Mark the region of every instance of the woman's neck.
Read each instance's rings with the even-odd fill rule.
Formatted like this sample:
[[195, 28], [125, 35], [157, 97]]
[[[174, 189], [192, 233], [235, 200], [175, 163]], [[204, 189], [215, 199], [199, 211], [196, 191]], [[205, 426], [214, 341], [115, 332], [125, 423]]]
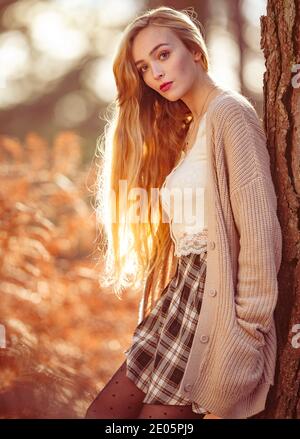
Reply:
[[[181, 98], [181, 99], [188, 107], [192, 113], [194, 119], [197, 119], [203, 115], [212, 99], [216, 96], [222, 92], [222, 88], [217, 85], [209, 75], [208, 73], [202, 71], [199, 75], [191, 88], [185, 96]], [[210, 92], [208, 99], [206, 98]], [[213, 91], [212, 89], [215, 87]]]

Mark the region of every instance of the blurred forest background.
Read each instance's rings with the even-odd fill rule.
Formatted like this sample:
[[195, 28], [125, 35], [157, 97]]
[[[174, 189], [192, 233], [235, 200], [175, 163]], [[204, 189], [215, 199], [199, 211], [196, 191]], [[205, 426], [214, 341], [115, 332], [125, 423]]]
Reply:
[[113, 55], [123, 29], [134, 16], [145, 9], [165, 5], [180, 8], [193, 7], [204, 27], [212, 64], [212, 74], [218, 83], [241, 92], [250, 99], [262, 118], [264, 58], [260, 48], [260, 16], [266, 14], [266, 0], [165, 1], [111, 0], [107, 2], [100, 0], [0, 0], [0, 270], [1, 311], [0, 316], [0, 418], [82, 418], [88, 405], [124, 360], [137, 319], [139, 295], [128, 290], [121, 300], [98, 284], [98, 274], [101, 267], [97, 247], [99, 232], [94, 210], [94, 187], [96, 172], [95, 147], [104, 127], [103, 114], [116, 93], [112, 69]]

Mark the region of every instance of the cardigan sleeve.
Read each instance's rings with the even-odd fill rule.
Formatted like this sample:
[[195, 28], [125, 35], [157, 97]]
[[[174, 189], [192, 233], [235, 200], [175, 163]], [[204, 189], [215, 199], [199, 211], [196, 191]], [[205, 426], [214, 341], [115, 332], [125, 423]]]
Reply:
[[281, 263], [282, 235], [277, 215], [277, 200], [270, 169], [270, 159], [266, 145], [266, 138], [256, 112], [249, 102], [244, 105], [233, 101], [230, 106], [230, 110], [226, 119], [224, 135], [224, 146], [228, 170], [230, 201], [234, 220], [239, 234], [240, 242], [235, 298], [236, 316], [240, 331], [245, 340], [252, 341], [255, 347], [264, 346], [264, 334], [270, 330], [274, 311], [278, 297], [278, 291], [277, 274]]
[[277, 302], [278, 294], [277, 274], [280, 267], [282, 238], [280, 226], [276, 214], [276, 210], [268, 196], [268, 183], [265, 178], [257, 177], [252, 181], [235, 191], [231, 198], [233, 213], [240, 237], [240, 249], [238, 257], [238, 268], [235, 301], [237, 321], [245, 337], [252, 338], [254, 343], [258, 347], [264, 345], [264, 334], [270, 330], [274, 311]]

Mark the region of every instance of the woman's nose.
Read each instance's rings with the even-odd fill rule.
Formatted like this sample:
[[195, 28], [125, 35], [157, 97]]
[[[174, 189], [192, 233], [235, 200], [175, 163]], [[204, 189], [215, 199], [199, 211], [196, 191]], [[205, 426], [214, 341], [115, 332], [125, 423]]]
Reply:
[[157, 67], [153, 67], [153, 75], [154, 79], [158, 79], [163, 76], [163, 73], [159, 67], [155, 68]]

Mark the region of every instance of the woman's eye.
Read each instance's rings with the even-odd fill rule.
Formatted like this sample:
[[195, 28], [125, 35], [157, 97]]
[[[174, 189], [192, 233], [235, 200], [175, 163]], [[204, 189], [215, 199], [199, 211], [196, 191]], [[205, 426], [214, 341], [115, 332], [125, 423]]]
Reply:
[[170, 55], [169, 54], [169, 52], [168, 51], [164, 51], [160, 53], [159, 57], [164, 54]]
[[[169, 51], [162, 51], [159, 55], [159, 57], [160, 59], [162, 55], [167, 55], [167, 56], [162, 58], [163, 59], [167, 59], [169, 54]], [[144, 67], [147, 68], [146, 64], [145, 66], [144, 64], [139, 70], [139, 71], [141, 74], [145, 73], [145, 71]]]
[[139, 70], [139, 72], [143, 74], [145, 71], [146, 70], [142, 70], [144, 69], [142, 68], [147, 66], [142, 66]]

